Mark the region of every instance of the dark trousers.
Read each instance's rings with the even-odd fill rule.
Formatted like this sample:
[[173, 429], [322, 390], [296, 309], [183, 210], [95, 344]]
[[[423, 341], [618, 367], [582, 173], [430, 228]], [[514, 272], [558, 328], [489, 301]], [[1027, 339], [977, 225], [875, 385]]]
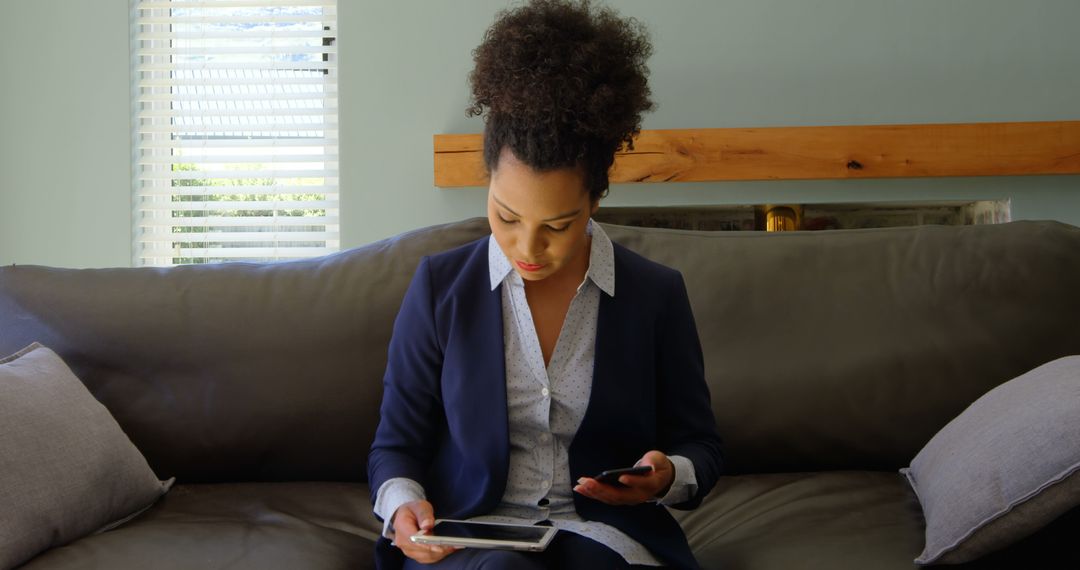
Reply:
[[656, 568], [648, 566], [629, 565], [619, 554], [604, 545], [585, 537], [569, 532], [559, 531], [543, 553], [529, 553], [513, 551], [484, 549], [464, 549], [451, 554], [439, 562], [431, 565], [423, 565], [411, 560], [406, 561], [404, 570], [438, 569], [443, 570], [543, 570], [547, 569], [568, 570], [598, 570], [634, 568]]

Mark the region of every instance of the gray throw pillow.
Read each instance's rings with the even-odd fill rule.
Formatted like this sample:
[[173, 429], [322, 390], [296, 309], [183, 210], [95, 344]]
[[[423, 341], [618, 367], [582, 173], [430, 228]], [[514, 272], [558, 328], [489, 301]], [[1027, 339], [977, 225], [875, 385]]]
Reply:
[[1080, 503], [1080, 391], [1080, 356], [1067, 356], [1042, 365], [987, 392], [937, 433], [915, 457], [909, 468], [901, 469], [920, 500], [926, 523], [924, 551], [915, 561], [916, 565], [964, 563], [1025, 538]]
[[44, 550], [120, 524], [144, 511], [169, 489], [173, 481], [160, 482], [143, 457], [104, 406], [99, 403], [54, 351], [35, 343], [17, 353], [0, 360], [0, 540], [0, 568], [10, 568], [29, 559]]

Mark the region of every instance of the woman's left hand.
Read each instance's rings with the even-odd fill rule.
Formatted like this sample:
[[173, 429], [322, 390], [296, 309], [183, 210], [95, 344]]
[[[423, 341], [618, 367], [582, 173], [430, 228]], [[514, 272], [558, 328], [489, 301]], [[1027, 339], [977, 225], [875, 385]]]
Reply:
[[590, 477], [581, 477], [573, 490], [578, 493], [610, 505], [633, 505], [660, 498], [666, 495], [675, 477], [673, 464], [665, 454], [659, 451], [654, 450], [646, 453], [635, 465], [651, 465], [654, 471], [644, 475], [621, 475], [618, 481], [626, 487], [604, 484]]

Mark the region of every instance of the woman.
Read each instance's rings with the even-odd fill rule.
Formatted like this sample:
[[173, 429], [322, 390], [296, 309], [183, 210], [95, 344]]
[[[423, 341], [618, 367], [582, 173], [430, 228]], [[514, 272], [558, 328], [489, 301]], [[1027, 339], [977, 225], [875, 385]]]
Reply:
[[[390, 345], [380, 422], [368, 462], [375, 512], [386, 524], [376, 557], [381, 568], [432, 564], [440, 568], [609, 568], [645, 566], [697, 567], [681, 529], [662, 505], [693, 509], [712, 488], [721, 470], [721, 452], [704, 377], [700, 345], [681, 275], [612, 243], [591, 218], [608, 187], [607, 174], [617, 149], [639, 132], [641, 113], [651, 109], [645, 62], [652, 48], [641, 25], [585, 3], [539, 0], [501, 14], [475, 53], [472, 114], [485, 114], [484, 159], [490, 175], [487, 210], [492, 236], [422, 260], [403, 301]], [[432, 525], [436, 517], [554, 525], [560, 532], [543, 554], [418, 545], [407, 538]], [[621, 486], [601, 483], [590, 477], [602, 471], [638, 464], [654, 468], [647, 475], [620, 477]]]

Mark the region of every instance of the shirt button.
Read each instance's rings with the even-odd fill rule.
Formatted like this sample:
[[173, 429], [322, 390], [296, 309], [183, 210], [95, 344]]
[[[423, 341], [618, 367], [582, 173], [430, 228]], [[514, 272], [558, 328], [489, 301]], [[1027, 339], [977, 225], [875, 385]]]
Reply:
[[541, 433], [539, 437], [541, 442], [547, 442], [550, 436], [546, 433]]
[[541, 481], [541, 486], [542, 488], [546, 488], [550, 486], [550, 481], [546, 480], [542, 480], [544, 481]]
[[548, 397], [550, 393], [548, 389], [547, 388], [543, 388], [541, 392], [543, 397]]

